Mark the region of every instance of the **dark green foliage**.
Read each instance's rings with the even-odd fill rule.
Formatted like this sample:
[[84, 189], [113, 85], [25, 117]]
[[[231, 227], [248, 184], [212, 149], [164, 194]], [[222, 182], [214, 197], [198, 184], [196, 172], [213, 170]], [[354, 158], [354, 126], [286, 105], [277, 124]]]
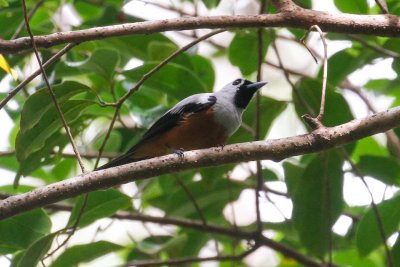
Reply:
[[[241, 198], [245, 190], [253, 190], [257, 177], [252, 164], [242, 163], [211, 167], [171, 173], [119, 187], [91, 192], [81, 215], [84, 196], [63, 201], [61, 214], [54, 206], [34, 210], [0, 221], [0, 256], [8, 255], [11, 266], [40, 266], [40, 262], [64, 237], [58, 236], [59, 218], [63, 218], [62, 226], [72, 227], [80, 216], [77, 235], [80, 243], [71, 243], [46, 262], [46, 266], [76, 266], [96, 260], [96, 264], [103, 265], [102, 257], [112, 255], [124, 266], [129, 262], [197, 257], [205, 246], [213, 247], [218, 242], [221, 255], [239, 254], [252, 247], [253, 241], [207, 232], [207, 227], [196, 229], [181, 226], [167, 227], [160, 234], [158, 224], [142, 224], [133, 220], [114, 218], [123, 215], [152, 214], [203, 223], [240, 231], [254, 231], [257, 226], [255, 221], [245, 226], [236, 226], [223, 215], [232, 203]], [[374, 210], [371, 206], [350, 206], [343, 198], [343, 187], [347, 179], [358, 179], [341, 147], [317, 154], [303, 155], [285, 160], [277, 167], [263, 161], [261, 173], [266, 184], [259, 196], [262, 205], [274, 200], [278, 209], [282, 198], [293, 206], [292, 214], [285, 221], [273, 222], [269, 211], [261, 211], [267, 220], [262, 224], [266, 234], [274, 233], [272, 239], [309, 258], [327, 261], [331, 253], [334, 265], [361, 267], [384, 267], [386, 262], [382, 239]], [[133, 88], [145, 75], [191, 39], [177, 39], [178, 34], [153, 33], [107, 38], [79, 44], [46, 70], [57, 99], [89, 172], [94, 165], [93, 155], [101, 148], [115, 110], [115, 102]], [[220, 89], [215, 84], [228, 83], [235, 79], [227, 69], [234, 69], [247, 79], [256, 80], [259, 58], [279, 66], [272, 54], [271, 38], [294, 38], [288, 44], [298, 40], [306, 33], [303, 28], [264, 29], [261, 56], [258, 50], [258, 28], [230, 29], [231, 40], [212, 39], [218, 46], [200, 44], [179, 55], [144, 82], [124, 103], [103, 152], [117, 154], [125, 152], [137, 142], [153, 122], [179, 101], [188, 96]], [[24, 91], [17, 94], [3, 110], [13, 125], [7, 140], [1, 140], [10, 154], [0, 156], [1, 177], [0, 196], [23, 193], [82, 174], [76, 160], [71, 154], [70, 143], [48, 90], [43, 81], [39, 79], [27, 85]], [[320, 108], [323, 69], [319, 68], [312, 77], [289, 77], [296, 84], [285, 98], [271, 95], [268, 89], [280, 83], [270, 65], [264, 64], [262, 78], [270, 83], [261, 92], [258, 107], [254, 98], [243, 115], [244, 125], [229, 139], [228, 143], [250, 142], [255, 139], [257, 107], [260, 115], [259, 135], [262, 140], [273, 130], [283, 128], [301, 118], [303, 114], [317, 115]], [[376, 50], [380, 48], [400, 54], [400, 39], [375, 36], [352, 36], [328, 32], [326, 38], [330, 41], [347, 40], [351, 45], [329, 57], [325, 115], [323, 123], [327, 128], [352, 121], [361, 107], [349, 100], [342, 87], [352, 73], [391, 56]], [[378, 206], [386, 239], [399, 232], [400, 212], [400, 196], [395, 192], [400, 184], [400, 163], [395, 151], [379, 138], [369, 137], [343, 147], [359, 172], [366, 177], [388, 186], [388, 193]], [[61, 31], [52, 18], [62, 4], [72, 5], [83, 22], [70, 30], [82, 30], [99, 26], [144, 21], [140, 18], [122, 13], [122, 7], [131, 1], [115, 0], [87, 0], [65, 1], [45, 1], [29, 21], [35, 35], [49, 34]], [[361, 89], [374, 102], [374, 96], [386, 96], [393, 100], [388, 106], [400, 106], [400, 78], [368, 77]], [[22, 20], [21, 2], [17, 0], [0, 0], [0, 39], [9, 40]], [[342, 12], [357, 14], [380, 14], [379, 8], [365, 0], [335, 0], [334, 4]], [[31, 50], [14, 54], [3, 54], [11, 67], [24, 72], [30, 61]], [[226, 9], [229, 1], [211, 0], [181, 0], [186, 5], [197, 4], [200, 11]], [[341, 235], [331, 229], [341, 215], [353, 218], [347, 232]], [[400, 266], [400, 237], [390, 248], [396, 266]], [[39, 50], [44, 62], [61, 49], [61, 45]], [[388, 8], [392, 15], [400, 15], [400, 3], [396, 0], [386, 0]], [[303, 266], [279, 254], [280, 266]], [[95, 228], [97, 232], [91, 242], [78, 235]], [[29, 176], [15, 189], [11, 181], [14, 176]], [[288, 188], [286, 192], [267, 193], [275, 184]], [[400, 57], [393, 57], [392, 69], [400, 74]], [[294, 0], [304, 8], [312, 8], [312, 0]], [[118, 235], [102, 235], [117, 224]], [[243, 263], [220, 262], [219, 266], [242, 266]], [[302, 72], [298, 67], [285, 61], [285, 68]], [[276, 7], [269, 3], [265, 13], [277, 13]], [[0, 69], [0, 81], [8, 86], [4, 71]], [[7, 96], [7, 89], [0, 88], [0, 101]], [[28, 11], [38, 2], [27, 0]], [[235, 172], [240, 173], [241, 181], [231, 179]], [[279, 48], [281, 55], [297, 53]], [[10, 81], [10, 89], [15, 88], [20, 81]], [[28, 32], [24, 28], [19, 36], [26, 37]], [[219, 64], [222, 56], [228, 67]], [[250, 8], [259, 8], [256, 0]], [[354, 196], [362, 189], [353, 188]], [[102, 158], [100, 164], [107, 162], [109, 158]], [[395, 129], [395, 134], [400, 138], [400, 130]], [[278, 117], [282, 125], [274, 124]], [[361, 37], [368, 45], [356, 39]], [[250, 209], [255, 203], [246, 203]], [[307, 131], [313, 130], [304, 124]]]

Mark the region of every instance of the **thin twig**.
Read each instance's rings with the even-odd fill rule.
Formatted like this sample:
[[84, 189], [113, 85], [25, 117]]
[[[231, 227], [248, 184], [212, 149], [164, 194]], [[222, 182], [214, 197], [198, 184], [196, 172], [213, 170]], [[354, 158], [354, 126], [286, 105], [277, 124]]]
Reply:
[[316, 128], [323, 127], [323, 123], [322, 123], [324, 116], [325, 110], [326, 92], [327, 82], [328, 60], [327, 44], [320, 28], [318, 25], [313, 25], [302, 39], [302, 42], [306, 48], [310, 51], [311, 54], [314, 58], [316, 60], [315, 56], [313, 55], [311, 51], [306, 44], [305, 41], [311, 31], [316, 30], [320, 35], [320, 37], [324, 47], [324, 51], [323, 72], [322, 88], [321, 99], [320, 109], [319, 113], [316, 118], [312, 118], [311, 116], [304, 115], [303, 117], [308, 124], [313, 128], [315, 129]]
[[21, 0], [24, 16], [26, 28], [31, 40], [33, 50], [40, 68], [42, 75], [48, 89], [53, 102], [58, 113], [71, 144], [74, 151], [79, 164], [83, 173], [87, 172], [86, 171], [78, 150], [74, 141], [69, 127], [66, 121], [63, 113], [52, 88], [45, 72], [36, 46], [34, 36], [30, 28], [29, 21], [27, 15], [25, 0]]
[[[36, 12], [40, 6], [44, 3], [44, 0], [37, 0], [35, 4], [29, 12], [28, 15], [28, 22]], [[11, 40], [18, 38], [22, 31], [25, 25], [25, 21], [24, 18], [18, 26], [15, 32], [11, 38]]]
[[372, 192], [369, 187], [362, 172], [358, 167], [352, 160], [347, 152], [343, 147], [339, 151], [350, 165], [355, 175], [359, 177], [366, 188], [370, 196], [371, 200], [371, 205], [376, 218], [379, 232], [385, 252], [388, 264], [389, 267], [393, 267], [395, 266], [393, 260], [390, 250], [386, 242], [387, 238], [384, 228], [384, 226], [380, 212], [377, 205], [374, 200]]
[[400, 58], [400, 54], [394, 51], [387, 49], [384, 48], [384, 47], [376, 45], [374, 45], [370, 43], [361, 37], [356, 35], [351, 34], [347, 35], [348, 38], [360, 43], [367, 48], [368, 48], [376, 52], [380, 53], [389, 57], [398, 58]]
[[[340, 86], [344, 89], [350, 90], [352, 92], [358, 95], [366, 105], [371, 112], [376, 113], [377, 111], [376, 109], [366, 96], [362, 91], [360, 87], [356, 86], [349, 81], [350, 80], [345, 80]], [[394, 130], [390, 130], [386, 132], [385, 133], [385, 134], [387, 138], [388, 145], [390, 149], [397, 158], [400, 158], [400, 141]]]
[[233, 196], [233, 194], [231, 184], [232, 181], [230, 176], [229, 173], [226, 175], [228, 182], [229, 180], [228, 187], [229, 204], [229, 208], [231, 209], [232, 216], [233, 226], [235, 230], [238, 230], [238, 228], [236, 220], [236, 214], [234, 204], [232, 202], [234, 201]]
[[[257, 159], [256, 164], [257, 171], [256, 176], [257, 177], [255, 185], [256, 214], [257, 226], [257, 231], [261, 236], [262, 232], [262, 226], [260, 206], [260, 192], [262, 188], [263, 182], [261, 161]], [[264, 41], [264, 30], [265, 29], [261, 28], [257, 30], [257, 52], [258, 56], [257, 75], [257, 81], [262, 81], [262, 67], [264, 59], [263, 53]], [[259, 90], [256, 94], [256, 114], [255, 137], [255, 141], [260, 140], [261, 130], [261, 94]], [[262, 0], [260, 6], [259, 14], [264, 13], [266, 5], [266, 0]]]
[[[286, 68], [286, 72], [293, 75], [310, 78], [314, 78], [306, 74], [292, 69]], [[206, 40], [204, 41], [213, 46], [217, 49], [224, 50], [228, 49], [229, 48], [220, 44], [219, 44], [212, 40]], [[280, 66], [273, 63], [265, 59], [263, 63], [268, 65], [274, 68], [283, 70], [282, 69]], [[190, 38], [194, 38], [194, 36], [185, 32], [176, 32], [177, 34]], [[297, 40], [295, 40], [291, 38], [286, 38], [289, 40], [295, 41]], [[278, 36], [279, 38], [283, 38], [283, 36]], [[300, 41], [296, 41], [298, 42], [300, 42]]]
[[[98, 152], [85, 152], [80, 154], [82, 158], [92, 159], [96, 159], [98, 156]], [[65, 152], [60, 153], [58, 152], [54, 151], [50, 153], [53, 155], [59, 155], [66, 158], [76, 157], [75, 153]], [[14, 150], [11, 150], [7, 151], [0, 151], [0, 157], [15, 155], [16, 151]], [[117, 155], [117, 153], [103, 153], [102, 156], [104, 158], [111, 159], [116, 157]]]
[[[197, 202], [195, 198], [192, 194], [189, 189], [185, 184], [180, 178], [178, 175], [174, 177], [176, 178], [176, 180], [179, 185], [184, 191], [193, 205], [203, 224], [205, 229], [207, 229], [207, 223], [206, 218], [200, 207]], [[218, 242], [215, 236], [212, 233], [213, 242], [214, 240], [215, 249], [217, 253], [217, 255], [220, 255], [219, 246], [218, 247]]]
[[283, 64], [282, 57], [281, 59], [280, 53], [276, 44], [274, 33], [272, 29], [269, 30], [269, 36], [270, 34], [272, 48], [274, 49], [278, 62], [279, 67], [283, 72], [286, 80], [290, 85], [295, 95], [300, 102], [301, 105], [310, 113], [314, 113], [314, 112], [310, 105], [305, 100], [302, 95], [300, 95], [295, 85], [291, 80], [289, 74], [289, 72]]
[[190, 13], [185, 10], [176, 8], [177, 7], [172, 6], [168, 6], [160, 3], [147, 1], [145, 0], [137, 0], [140, 2], [151, 5], [161, 8], [166, 10], [175, 12], [182, 16], [182, 15], [187, 16], [196, 16], [196, 13]]
[[[57, 111], [59, 115], [61, 120], [77, 159], [81, 169], [82, 173], [86, 173], [85, 168], [73, 138], [69, 127], [65, 119], [64, 115], [58, 102], [54, 92], [49, 82], [41, 61], [35, 42], [34, 36], [30, 28], [29, 21], [27, 14], [26, 5], [25, 0], [21, 0], [26, 28], [31, 40], [32, 46], [44, 80], [46, 84], [51, 97]], [[48, 257], [52, 255], [63, 246], [65, 245], [75, 232], [80, 220], [82, 214], [87, 202], [88, 194], [90, 193], [86, 193], [82, 207], [80, 212], [75, 223], [71, 229], [71, 232], [61, 245], [54, 250], [45, 257]]]
[[62, 243], [58, 245], [55, 249], [48, 253], [42, 260], [43, 260], [52, 256], [53, 255], [60, 249], [67, 244], [67, 243], [74, 234], [76, 231], [85, 209], [88, 201], [89, 193], [86, 193], [84, 196], [83, 202], [79, 212], [77, 218], [74, 223], [73, 226], [69, 227], [65, 227], [65, 228], [60, 230], [59, 233], [67, 233], [67, 237], [64, 239]]
[[325, 211], [324, 211], [327, 219], [327, 223], [323, 226], [327, 227], [325, 228], [328, 241], [328, 267], [332, 266], [333, 243], [333, 239], [332, 236], [333, 234], [331, 230], [331, 225], [333, 225], [332, 210], [332, 204], [331, 197], [332, 193], [331, 186], [331, 181], [330, 172], [328, 164], [327, 154], [325, 153], [321, 153], [321, 163], [324, 175], [323, 176], [322, 181], [325, 188], [324, 189], [325, 207]]
[[215, 35], [223, 32], [227, 30], [225, 29], [220, 29], [211, 32], [202, 36], [186, 45], [179, 49], [173, 53], [151, 70], [142, 77], [133, 88], [132, 88], [122, 97], [121, 97], [117, 103], [117, 105], [122, 105], [122, 104], [127, 98], [139, 89], [141, 85], [155, 73], [161, 69], [164, 66], [176, 57], [186, 51], [190, 48], [204, 40], [209, 38]]
[[254, 247], [247, 251], [239, 255], [219, 256], [199, 258], [198, 257], [182, 258], [173, 259], [167, 260], [157, 260], [141, 261], [128, 263], [126, 266], [134, 266], [138, 267], [153, 266], [175, 266], [173, 265], [185, 266], [188, 264], [201, 262], [212, 261], [216, 261], [220, 262], [227, 261], [239, 261], [250, 254], [255, 251], [258, 247], [254, 246]]
[[381, 13], [384, 14], [389, 14], [388, 6], [387, 5], [386, 0], [375, 0], [376, 4], [378, 5], [381, 10]]
[[276, 190], [270, 188], [265, 185], [263, 185], [263, 189], [262, 187], [263, 191], [265, 191], [267, 193], [271, 193], [277, 195], [285, 197], [288, 197], [288, 194], [280, 191]]
[[[39, 68], [29, 76], [23, 81], [15, 88], [9, 92], [5, 98], [0, 102], [0, 111], [8, 102], [8, 101], [12, 99], [22, 88], [30, 82], [36, 77], [42, 73], [40, 68]], [[65, 54], [75, 46], [79, 44], [77, 43], [69, 43], [62, 49], [55, 54], [41, 66], [44, 70]]]
[[103, 141], [99, 149], [94, 168], [95, 170], [98, 166], [99, 162], [102, 157], [103, 152], [106, 144], [110, 136], [115, 124], [116, 120], [118, 117], [119, 111], [121, 107], [121, 105], [117, 105], [119, 106], [116, 106], [113, 117], [110, 123], [110, 125], [105, 136]]

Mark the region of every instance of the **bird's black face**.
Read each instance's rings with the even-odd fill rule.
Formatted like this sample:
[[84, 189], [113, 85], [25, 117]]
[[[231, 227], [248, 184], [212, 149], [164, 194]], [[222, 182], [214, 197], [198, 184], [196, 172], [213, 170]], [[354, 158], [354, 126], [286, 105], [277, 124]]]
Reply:
[[265, 85], [267, 83], [265, 82], [256, 82], [254, 83], [250, 81], [243, 79], [236, 79], [236, 80], [232, 82], [232, 85], [236, 87], [237, 89], [234, 100], [235, 105], [239, 108], [241, 108], [245, 109], [249, 103], [251, 99], [258, 89]]

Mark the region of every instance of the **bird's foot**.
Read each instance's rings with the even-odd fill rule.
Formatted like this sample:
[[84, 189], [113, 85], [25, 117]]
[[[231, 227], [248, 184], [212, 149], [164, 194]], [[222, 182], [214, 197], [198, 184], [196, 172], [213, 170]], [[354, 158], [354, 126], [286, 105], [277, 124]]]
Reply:
[[184, 149], [180, 148], [181, 149], [173, 149], [173, 153], [177, 155], [180, 159], [183, 159], [184, 157]]
[[226, 144], [222, 143], [223, 144], [219, 144], [218, 146], [221, 150], [221, 152], [224, 148]]

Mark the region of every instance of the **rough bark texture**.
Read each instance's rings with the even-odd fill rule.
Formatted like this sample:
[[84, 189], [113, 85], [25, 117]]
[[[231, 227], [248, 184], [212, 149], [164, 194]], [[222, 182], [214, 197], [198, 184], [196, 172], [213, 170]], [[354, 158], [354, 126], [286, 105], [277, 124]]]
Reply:
[[40, 188], [27, 193], [9, 197], [0, 202], [0, 220], [36, 208], [65, 199], [77, 196], [83, 193], [105, 188], [137, 180], [144, 179], [168, 173], [190, 169], [239, 162], [265, 159], [277, 161], [293, 156], [311, 153], [332, 148], [352, 142], [371, 135], [383, 132], [400, 125], [400, 106], [383, 112], [377, 113], [365, 118], [356, 120], [334, 127], [322, 127], [308, 134], [286, 138], [229, 145], [222, 148], [213, 148], [186, 152], [183, 159], [174, 155], [170, 155], [137, 162], [75, 177]]
[[[187, 30], [194, 29], [237, 28], [260, 27], [288, 27], [299, 28], [307, 30], [313, 25], [318, 24], [322, 31], [330, 32], [360, 34], [366, 34], [378, 36], [391, 36], [395, 37], [400, 36], [400, 26], [399, 17], [392, 15], [364, 15], [342, 14], [334, 14], [300, 8], [289, 1], [279, 1], [277, 5], [280, 13], [274, 14], [254, 15], [220, 16], [189, 17], [132, 23], [127, 23], [118, 25], [99, 27], [74, 31], [59, 32], [47, 35], [36, 36], [35, 40], [37, 47], [46, 48], [65, 43], [78, 43], [87, 41], [98, 40], [111, 37], [138, 34], [149, 34], [158, 32]], [[31, 41], [28, 37], [24, 37], [13, 40], [0, 40], [0, 53], [13, 53], [31, 48]]]

